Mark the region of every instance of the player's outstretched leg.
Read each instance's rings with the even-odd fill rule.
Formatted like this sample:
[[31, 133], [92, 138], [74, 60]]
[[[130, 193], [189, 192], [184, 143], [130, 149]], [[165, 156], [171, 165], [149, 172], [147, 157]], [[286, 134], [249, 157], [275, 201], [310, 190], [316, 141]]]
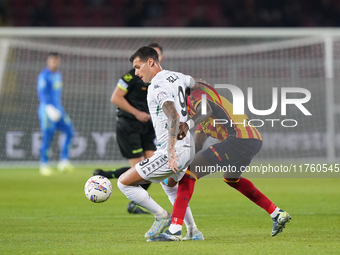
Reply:
[[271, 235], [274, 236], [280, 233], [292, 217], [286, 212], [282, 210], [273, 203], [272, 203], [270, 199], [266, 197], [263, 193], [258, 190], [251, 181], [245, 178], [241, 177], [237, 179], [230, 179], [224, 178], [224, 181], [230, 186], [237, 190], [259, 206], [268, 212], [272, 218], [273, 222], [273, 227]]
[[[105, 177], [109, 179], [111, 179], [115, 178], [114, 173], [115, 172], [110, 170], [106, 171], [105, 171], [101, 169], [95, 169], [93, 172], [94, 177], [96, 175], [100, 175]], [[127, 169], [129, 169], [128, 167]]]
[[195, 179], [192, 179], [189, 174], [186, 173], [181, 180], [178, 187], [177, 197], [173, 207], [173, 214], [170, 226], [167, 232], [155, 237], [148, 240], [149, 242], [156, 241], [178, 241], [182, 240], [182, 235], [181, 235], [183, 223], [189, 202], [191, 198], [194, 188], [195, 183]]
[[273, 222], [273, 227], [271, 232], [271, 236], [275, 236], [282, 232], [283, 228], [285, 228], [286, 223], [288, 223], [291, 219], [291, 217], [289, 213], [282, 210], [279, 210], [279, 211], [276, 216], [272, 218]]
[[[145, 211], [140, 207], [136, 204], [132, 202], [130, 202], [127, 207], [127, 211], [132, 214], [150, 214], [150, 212]], [[147, 190], [151, 183], [146, 183], [148, 184], [144, 184], [140, 185], [143, 189]]]
[[[150, 196], [147, 191], [140, 186], [130, 185], [124, 185], [121, 181], [122, 177], [120, 177], [117, 183], [118, 187], [126, 196], [129, 200], [134, 202], [139, 205], [149, 210], [154, 216], [155, 220], [153, 224], [150, 229], [146, 232], [145, 237], [148, 238], [159, 235], [161, 233], [170, 225], [171, 221], [172, 215], [155, 202]], [[134, 170], [130, 171], [130, 176], [133, 176]]]
[[97, 169], [93, 171], [93, 175], [101, 175], [109, 179], [118, 178], [125, 172], [131, 168], [129, 167], [124, 167], [114, 170], [109, 170], [105, 171], [101, 169]]
[[[181, 240], [204, 240], [204, 237], [202, 233], [198, 230], [196, 225], [189, 205], [188, 205], [185, 212], [184, 221], [185, 225], [186, 225], [187, 232], [186, 236]], [[178, 185], [176, 184], [175, 186], [171, 187], [174, 184], [169, 182], [167, 178], [161, 185], [166, 194], [167, 194], [170, 201], [172, 205], [174, 205], [177, 195]], [[181, 195], [178, 196], [181, 197]]]
[[[109, 179], [119, 178], [120, 176], [121, 175], [129, 169], [131, 168], [129, 167], [124, 167], [114, 170], [109, 170], [105, 171], [101, 169], [97, 169], [93, 171], [93, 175], [100, 175], [105, 177]], [[132, 202], [130, 202], [127, 206], [127, 211], [132, 214], [149, 214], [149, 212], [145, 211], [142, 209], [136, 204]], [[146, 184], [144, 184], [140, 186], [146, 190], [150, 185], [150, 183]]]

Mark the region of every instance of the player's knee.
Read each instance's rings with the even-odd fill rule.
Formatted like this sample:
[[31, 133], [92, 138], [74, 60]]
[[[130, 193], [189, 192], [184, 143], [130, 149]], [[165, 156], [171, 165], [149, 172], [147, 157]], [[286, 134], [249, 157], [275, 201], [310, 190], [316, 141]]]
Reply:
[[117, 186], [118, 184], [118, 182], [122, 184], [124, 184], [125, 183], [124, 178], [126, 174], [124, 173], [120, 175], [118, 179]]
[[120, 177], [117, 182], [117, 185], [120, 190], [125, 194], [130, 190], [131, 186], [128, 185], [123, 182], [125, 181], [120, 180]]
[[139, 186], [132, 186], [126, 185], [123, 183], [118, 179], [117, 184], [118, 187], [125, 196], [131, 201], [137, 204], [144, 200], [149, 196], [148, 192]]
[[162, 185], [169, 187], [174, 187], [178, 184], [177, 183], [174, 179], [169, 177], [169, 178], [166, 179], [161, 182]]
[[230, 186], [232, 187], [234, 186], [239, 182], [240, 178], [224, 178], [224, 182]]
[[129, 187], [131, 186], [126, 185], [121, 182], [120, 177], [117, 182], [117, 186], [121, 191], [121, 192], [127, 196], [128, 196], [130, 192], [128, 191], [130, 191]]
[[239, 179], [242, 173], [242, 170], [241, 172], [239, 167], [236, 167], [236, 170], [235, 170], [231, 168], [231, 171], [226, 171], [223, 173], [223, 177], [224, 179], [228, 179], [232, 180]]
[[131, 180], [130, 179], [128, 173], [128, 171], [127, 171], [123, 173], [119, 176], [118, 180], [119, 180], [121, 184], [131, 186], [129, 185], [133, 185], [135, 183]]
[[186, 174], [182, 177], [185, 178], [190, 178], [196, 181], [197, 180], [201, 178], [201, 175], [200, 177], [199, 173], [191, 171], [190, 168], [192, 166], [189, 166], [185, 173]]
[[125, 185], [123, 184], [122, 183], [120, 179], [121, 178], [118, 178], [117, 182], [117, 186], [123, 193], [123, 190]]

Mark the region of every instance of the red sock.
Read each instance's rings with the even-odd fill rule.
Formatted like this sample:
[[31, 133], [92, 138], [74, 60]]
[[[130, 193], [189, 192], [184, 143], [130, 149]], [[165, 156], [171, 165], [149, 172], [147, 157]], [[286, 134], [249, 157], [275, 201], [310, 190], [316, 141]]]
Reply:
[[194, 179], [190, 177], [186, 174], [179, 183], [177, 192], [177, 196], [173, 207], [173, 212], [171, 224], [182, 225], [185, 215], [188, 204], [192, 196], [194, 189], [195, 183], [195, 179]]
[[270, 214], [276, 209], [276, 206], [262, 193], [257, 189], [251, 181], [245, 178], [241, 177], [239, 177], [241, 178], [236, 180], [234, 179], [228, 179], [224, 178], [224, 181], [230, 186], [234, 188], [244, 195], [259, 206], [263, 208], [265, 210]]

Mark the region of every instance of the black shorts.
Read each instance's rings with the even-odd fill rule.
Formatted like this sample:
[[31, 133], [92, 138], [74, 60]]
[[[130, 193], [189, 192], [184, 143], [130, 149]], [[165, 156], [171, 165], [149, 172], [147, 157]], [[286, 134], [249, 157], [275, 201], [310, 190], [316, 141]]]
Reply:
[[257, 139], [245, 139], [233, 137], [228, 137], [228, 138], [220, 142], [209, 147], [209, 148], [202, 152], [202, 154], [207, 161], [213, 166], [220, 166], [224, 173], [227, 172], [228, 174], [228, 178], [238, 178], [245, 169], [250, 163], [253, 157], [258, 153], [262, 146], [262, 141]]
[[117, 123], [117, 141], [121, 152], [123, 156], [129, 159], [136, 158], [143, 156], [143, 152], [148, 150], [155, 151], [156, 147], [154, 142], [155, 138], [155, 134], [153, 126], [151, 120], [145, 123], [135, 120], [119, 117]]

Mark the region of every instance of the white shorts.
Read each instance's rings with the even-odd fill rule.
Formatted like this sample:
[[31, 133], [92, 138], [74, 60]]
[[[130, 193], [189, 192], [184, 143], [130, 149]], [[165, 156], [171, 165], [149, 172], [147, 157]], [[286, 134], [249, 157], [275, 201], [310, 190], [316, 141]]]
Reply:
[[146, 159], [135, 165], [135, 167], [139, 175], [145, 180], [152, 181], [150, 182], [158, 183], [164, 180], [169, 177], [173, 178], [177, 183], [181, 180], [185, 173], [188, 167], [192, 161], [195, 155], [195, 151], [194, 147], [186, 147], [176, 146], [175, 151], [176, 156], [178, 157], [178, 162], [177, 160], [179, 171], [175, 174], [172, 169], [169, 169], [168, 156], [164, 151], [160, 151], [156, 150], [154, 154], [151, 158]]

